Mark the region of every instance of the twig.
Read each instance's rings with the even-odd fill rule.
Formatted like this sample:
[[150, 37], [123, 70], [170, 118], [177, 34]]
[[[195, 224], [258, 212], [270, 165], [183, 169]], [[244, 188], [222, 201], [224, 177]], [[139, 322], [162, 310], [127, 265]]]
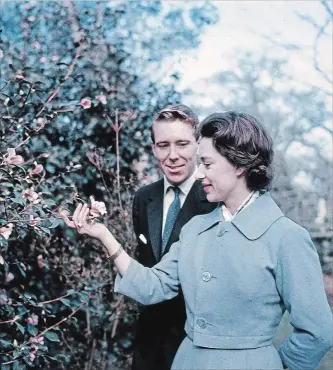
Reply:
[[37, 112], [36, 118], [39, 117], [44, 110], [47, 104], [51, 102], [56, 96], [58, 94], [65, 83], [71, 75], [77, 62], [78, 58], [79, 58], [82, 45], [82, 43], [81, 42], [78, 48], [77, 48], [75, 56], [72, 62], [68, 68], [68, 70], [65, 77], [64, 78], [63, 82], [61, 82], [59, 86], [55, 89], [47, 99], [43, 106], [38, 113]]
[[112, 327], [111, 338], [115, 338], [114, 337], [116, 333], [117, 326], [118, 326], [121, 315], [123, 309], [124, 303], [124, 296], [122, 296], [119, 300], [117, 304], [116, 315], [114, 322]]

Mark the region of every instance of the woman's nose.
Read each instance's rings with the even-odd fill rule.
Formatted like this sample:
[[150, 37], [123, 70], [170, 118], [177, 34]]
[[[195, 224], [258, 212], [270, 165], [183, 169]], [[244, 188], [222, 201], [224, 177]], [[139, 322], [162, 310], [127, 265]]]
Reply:
[[195, 173], [195, 178], [198, 180], [200, 180], [204, 178], [205, 176], [203, 172], [202, 172], [200, 168], [201, 168], [201, 165], [200, 165]]

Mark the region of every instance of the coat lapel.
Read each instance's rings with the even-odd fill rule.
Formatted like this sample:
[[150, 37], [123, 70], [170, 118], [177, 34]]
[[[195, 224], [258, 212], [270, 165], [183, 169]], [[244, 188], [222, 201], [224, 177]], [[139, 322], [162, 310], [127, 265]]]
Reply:
[[148, 222], [149, 234], [153, 253], [157, 263], [160, 259], [162, 223], [163, 213], [163, 204], [164, 186], [163, 179], [157, 182], [155, 191], [153, 191], [149, 198], [148, 211]]

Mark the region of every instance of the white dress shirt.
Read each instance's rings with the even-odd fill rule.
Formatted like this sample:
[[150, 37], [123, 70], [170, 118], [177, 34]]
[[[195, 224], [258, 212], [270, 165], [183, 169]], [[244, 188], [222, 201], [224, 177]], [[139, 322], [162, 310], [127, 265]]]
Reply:
[[[163, 210], [163, 214], [162, 235], [163, 235], [164, 228], [168, 211], [169, 208], [174, 199], [175, 195], [174, 191], [169, 188], [175, 186], [170, 183], [164, 175], [164, 191]], [[190, 191], [195, 181], [196, 181], [194, 175], [192, 175], [192, 176], [179, 185], [178, 186], [180, 190], [180, 201], [181, 207], [182, 207], [188, 194]]]

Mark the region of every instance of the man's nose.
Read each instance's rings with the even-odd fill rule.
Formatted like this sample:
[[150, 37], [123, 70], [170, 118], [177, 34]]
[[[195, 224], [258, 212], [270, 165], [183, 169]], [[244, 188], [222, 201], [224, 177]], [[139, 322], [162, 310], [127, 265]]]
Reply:
[[175, 160], [179, 158], [179, 154], [176, 147], [174, 146], [170, 146], [169, 157], [170, 160]]

